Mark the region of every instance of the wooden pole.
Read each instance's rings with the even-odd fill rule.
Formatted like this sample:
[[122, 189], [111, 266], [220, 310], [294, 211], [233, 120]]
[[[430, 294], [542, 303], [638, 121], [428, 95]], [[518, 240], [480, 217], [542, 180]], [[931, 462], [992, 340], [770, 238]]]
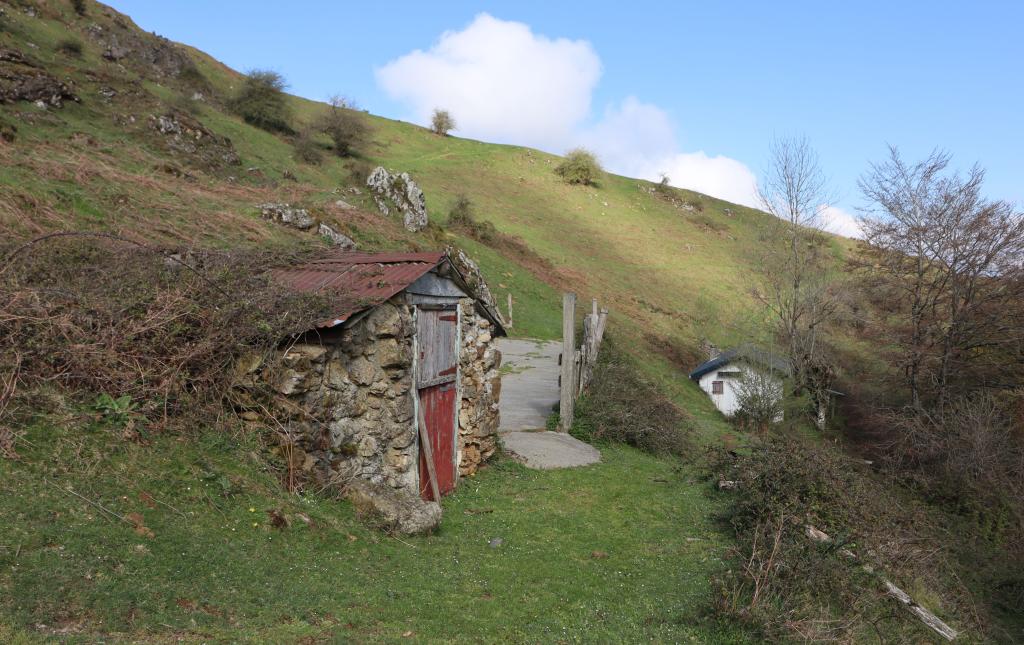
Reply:
[[573, 421], [575, 396], [575, 356], [576, 352], [575, 343], [575, 315], [576, 295], [572, 293], [563, 293], [563, 342], [561, 368], [560, 399], [560, 430], [568, 433]]
[[427, 430], [423, 408], [421, 401], [417, 402], [418, 416], [419, 434], [430, 481], [431, 490], [435, 501], [440, 504], [441, 498], [435, 468], [430, 440]]
[[511, 293], [507, 293], [507, 298], [508, 323], [507, 326], [511, 328], [513, 325], [513, 298]]

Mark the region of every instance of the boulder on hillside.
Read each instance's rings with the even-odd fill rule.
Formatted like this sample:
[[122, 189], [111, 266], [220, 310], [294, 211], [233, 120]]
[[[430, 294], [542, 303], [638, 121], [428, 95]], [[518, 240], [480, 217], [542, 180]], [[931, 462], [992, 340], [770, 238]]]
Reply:
[[367, 185], [371, 191], [375, 201], [382, 214], [389, 215], [393, 209], [403, 213], [404, 226], [408, 230], [414, 232], [420, 231], [427, 225], [428, 217], [424, 194], [407, 173], [394, 174], [388, 172], [384, 167], [380, 166], [372, 171], [367, 179]]
[[265, 203], [258, 206], [264, 218], [301, 230], [309, 230], [316, 226], [318, 222], [306, 209], [294, 207], [286, 203]]
[[73, 93], [71, 84], [60, 81], [42, 69], [40, 65], [30, 60], [20, 52], [14, 49], [0, 48], [0, 103], [11, 103], [19, 101], [27, 101], [57, 108], [62, 107], [65, 100], [79, 102], [79, 98]]
[[382, 484], [374, 484], [362, 479], [356, 479], [347, 486], [347, 496], [361, 517], [373, 527], [386, 531], [392, 531], [408, 535], [432, 533], [440, 523], [442, 515], [441, 506], [436, 502], [422, 500], [419, 496], [404, 489], [398, 489]]
[[104, 47], [103, 57], [112, 62], [129, 64], [155, 72], [156, 76], [177, 78], [187, 70], [194, 70], [195, 66], [188, 54], [180, 47], [168, 39], [133, 28], [120, 18], [115, 18], [112, 26], [107, 28], [95, 23], [90, 25], [86, 30], [89, 37]]
[[339, 232], [329, 225], [321, 222], [319, 226], [318, 233], [323, 237], [328, 239], [336, 246], [344, 250], [354, 250], [357, 246], [354, 240]]
[[204, 167], [220, 167], [226, 165], [240, 166], [241, 160], [230, 139], [214, 133], [197, 120], [189, 115], [181, 112], [174, 111], [150, 117], [151, 127], [162, 135], [165, 146], [173, 153], [181, 154], [189, 157], [191, 162]]

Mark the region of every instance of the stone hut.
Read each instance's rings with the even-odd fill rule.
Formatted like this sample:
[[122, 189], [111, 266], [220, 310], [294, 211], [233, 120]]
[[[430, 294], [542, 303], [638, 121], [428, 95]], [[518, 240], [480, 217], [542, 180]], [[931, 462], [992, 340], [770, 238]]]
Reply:
[[[326, 294], [337, 304], [338, 314], [283, 346], [276, 368], [243, 367], [250, 377], [269, 381], [301, 414], [289, 414], [303, 469], [360, 488], [363, 498], [397, 496], [408, 506], [410, 499], [435, 500], [431, 474], [441, 496], [455, 489], [460, 476], [474, 473], [497, 449], [500, 352], [495, 347], [495, 338], [505, 333], [499, 313], [475, 295], [447, 253], [369, 253], [337, 251], [301, 266], [274, 271], [275, 279], [301, 292]], [[422, 437], [429, 438], [429, 450], [424, 449]], [[432, 455], [432, 470], [427, 463], [426, 454]]]

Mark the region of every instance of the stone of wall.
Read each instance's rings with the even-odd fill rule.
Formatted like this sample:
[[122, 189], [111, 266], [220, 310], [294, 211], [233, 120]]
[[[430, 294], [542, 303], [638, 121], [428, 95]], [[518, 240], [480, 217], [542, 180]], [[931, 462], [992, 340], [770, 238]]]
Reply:
[[295, 344], [285, 351], [280, 369], [260, 377], [271, 381], [276, 390], [295, 403], [292, 421], [299, 445], [305, 453], [305, 470], [315, 470], [318, 476], [346, 480], [355, 478], [417, 493], [416, 457], [417, 453], [412, 387], [412, 342], [415, 329], [411, 308], [397, 297], [372, 310], [364, 319], [341, 331], [338, 338], [323, 344]]
[[499, 371], [502, 356], [495, 346], [493, 325], [485, 318], [476, 314], [473, 299], [463, 299], [460, 304], [461, 312], [461, 345], [460, 349], [461, 397], [459, 412], [459, 475], [469, 475], [475, 473], [481, 464], [491, 457], [496, 450], [499, 416], [498, 406], [501, 383]]

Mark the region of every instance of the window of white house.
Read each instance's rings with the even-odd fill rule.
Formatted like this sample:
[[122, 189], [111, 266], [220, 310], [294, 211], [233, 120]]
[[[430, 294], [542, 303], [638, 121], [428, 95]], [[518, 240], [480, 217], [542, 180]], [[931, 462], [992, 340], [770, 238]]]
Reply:
[[720, 381], [712, 381], [712, 394], [724, 394], [724, 382], [719, 380]]

